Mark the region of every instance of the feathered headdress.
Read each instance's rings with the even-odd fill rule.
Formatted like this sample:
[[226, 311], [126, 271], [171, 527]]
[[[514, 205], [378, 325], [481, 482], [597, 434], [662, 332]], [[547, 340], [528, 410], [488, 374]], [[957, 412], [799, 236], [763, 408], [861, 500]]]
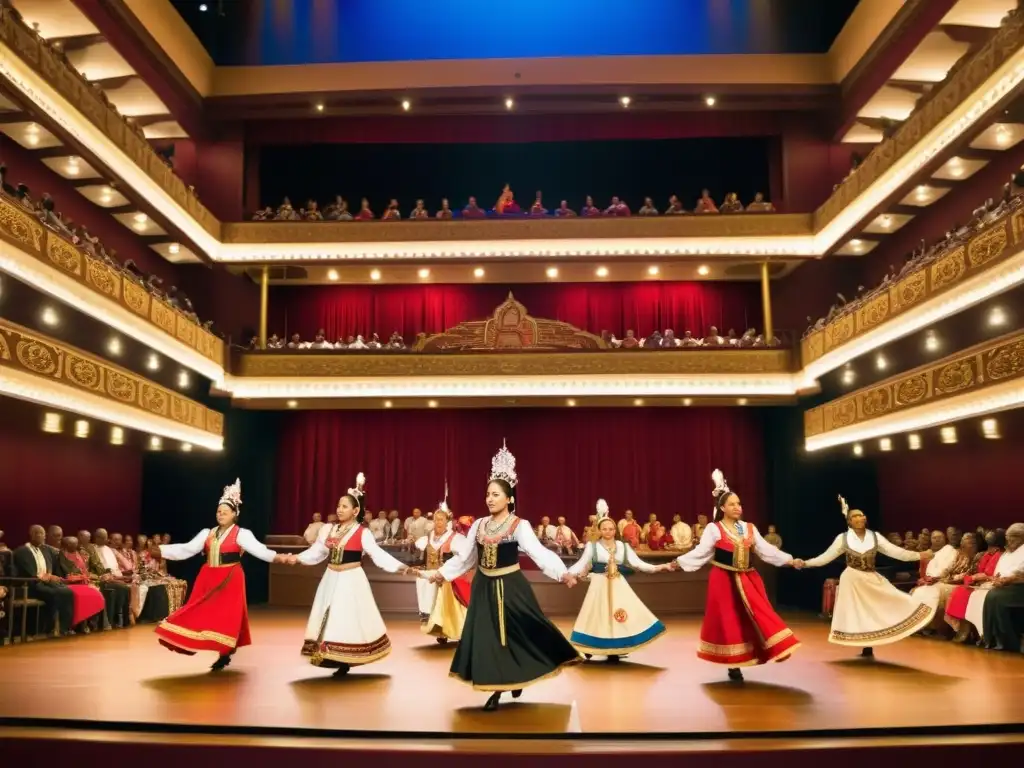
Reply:
[[504, 440], [503, 441], [503, 448], [493, 457], [491, 472], [489, 480], [502, 480], [508, 483], [510, 487], [515, 487], [517, 483], [517, 476], [515, 467], [516, 463], [516, 459], [508, 450]]
[[841, 507], [841, 509], [844, 519], [848, 519], [850, 511], [850, 509], [844, 497], [840, 495], [838, 497]]
[[220, 499], [218, 505], [226, 505], [232, 508], [237, 515], [242, 504], [240, 479], [236, 479], [234, 483], [225, 487], [224, 488]]
[[446, 516], [451, 517], [450, 511], [447, 503], [448, 493], [448, 486], [446, 481], [445, 485], [444, 498], [438, 505], [438, 510], [446, 515]]
[[712, 494], [716, 502], [713, 511], [712, 520], [716, 519], [719, 510], [718, 501], [723, 495], [730, 493], [724, 473], [719, 469], [716, 468], [712, 474], [712, 479], [714, 483], [714, 488]]
[[599, 525], [604, 519], [609, 519], [609, 507], [605, 499], [599, 499], [596, 503], [596, 521]]
[[364, 488], [366, 479], [364, 473], [358, 472], [356, 479], [356, 484], [354, 488], [349, 488], [347, 492], [358, 500], [361, 500], [365, 493]]

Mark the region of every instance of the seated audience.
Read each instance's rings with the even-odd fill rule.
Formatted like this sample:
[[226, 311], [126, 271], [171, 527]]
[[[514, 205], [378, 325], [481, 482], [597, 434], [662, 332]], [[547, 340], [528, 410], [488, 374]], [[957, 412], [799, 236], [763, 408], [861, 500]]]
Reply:
[[922, 603], [936, 604], [936, 612], [932, 621], [924, 631], [933, 633], [946, 628], [944, 618], [946, 605], [950, 596], [956, 587], [962, 585], [966, 577], [974, 573], [979, 557], [979, 551], [974, 533], [970, 532], [962, 537], [961, 544], [952, 562], [935, 577], [926, 577], [924, 584], [916, 588], [910, 593], [920, 598]]
[[[56, 562], [57, 573], [74, 595], [74, 606], [71, 621], [72, 632], [77, 631], [87, 635], [91, 630], [86, 622], [93, 617], [104, 612], [105, 600], [100, 590], [91, 580], [86, 560], [79, 550], [78, 540], [74, 537], [64, 537], [60, 554]], [[109, 629], [110, 625], [105, 623], [104, 628]]]
[[711, 197], [708, 189], [703, 189], [699, 198], [695, 206], [694, 213], [698, 214], [715, 213], [719, 212], [717, 207], [714, 201]]
[[530, 206], [529, 214], [532, 216], [544, 216], [548, 213], [547, 209], [543, 206], [542, 199], [542, 193], [539, 189], [536, 194], [534, 203]]
[[376, 217], [370, 207], [370, 204], [367, 198], [362, 198], [361, 203], [360, 210], [355, 217], [355, 220], [360, 221], [367, 221], [372, 220]]
[[382, 213], [381, 221], [397, 221], [402, 219], [398, 201], [395, 199], [391, 199], [383, 214]]
[[681, 515], [675, 515], [673, 518], [673, 523], [669, 533], [672, 543], [672, 549], [683, 551], [688, 551], [693, 545], [693, 535], [691, 527], [683, 521]]
[[452, 219], [454, 214], [450, 207], [448, 198], [442, 198], [440, 210], [437, 211], [436, 216], [437, 219], [446, 220]]
[[312, 517], [312, 521], [306, 528], [302, 535], [304, 540], [311, 545], [315, 542], [319, 533], [323, 526], [322, 517], [320, 513], [314, 513]]
[[638, 215], [643, 216], [658, 216], [660, 213], [654, 205], [652, 197], [645, 197], [643, 206], [638, 211]]
[[970, 595], [964, 618], [973, 625], [980, 637], [980, 644], [988, 649], [1017, 652], [1021, 652], [1020, 612], [1024, 605], [1024, 523], [1015, 523], [1006, 530], [1006, 547], [997, 564], [992, 578]]
[[430, 218], [423, 199], [417, 199], [414, 208], [411, 212], [409, 218], [411, 220], [426, 220]]
[[556, 209], [555, 214], [558, 217], [576, 217], [577, 215], [575, 211], [568, 207], [568, 204], [566, 200], [562, 200], [558, 209]]
[[604, 212], [604, 216], [627, 217], [631, 215], [630, 209], [625, 202], [620, 200], [617, 196], [612, 196], [611, 203]]
[[593, 198], [591, 196], [587, 196], [580, 215], [584, 217], [597, 217], [602, 215], [600, 210], [594, 204]]
[[725, 346], [725, 339], [720, 335], [716, 326], [710, 326], [708, 335], [703, 339], [702, 344], [704, 346]]
[[14, 551], [13, 561], [18, 577], [36, 579], [29, 586], [29, 596], [44, 603], [47, 613], [47, 629], [55, 633], [71, 634], [74, 615], [74, 594], [57, 573], [55, 560], [50, 548], [45, 545], [46, 532], [42, 526], [34, 525], [29, 530], [29, 541]]
[[746, 211], [749, 212], [759, 212], [763, 213], [768, 212], [775, 212], [775, 209], [773, 205], [770, 201], [765, 201], [763, 193], [757, 192], [754, 197], [754, 201], [748, 205]]
[[724, 214], [739, 213], [744, 211], [744, 208], [741, 202], [739, 201], [737, 193], [731, 192], [726, 195], [726, 197], [721, 207], [720, 212]]
[[560, 552], [567, 554], [574, 554], [582, 547], [577, 536], [567, 524], [564, 515], [557, 518], [557, 524], [555, 538], [555, 542]]
[[989, 531], [985, 536], [986, 550], [981, 555], [972, 573], [965, 575], [962, 585], [955, 587], [947, 600], [944, 619], [955, 633], [953, 640], [960, 643], [966, 642], [971, 635], [972, 625], [965, 620], [966, 611], [971, 592], [982, 587], [993, 579], [997, 565], [1006, 545], [1006, 535], [998, 531]]
[[486, 217], [486, 212], [481, 208], [479, 206], [475, 197], [469, 197], [467, 205], [463, 208], [462, 215], [465, 218], [481, 218]]

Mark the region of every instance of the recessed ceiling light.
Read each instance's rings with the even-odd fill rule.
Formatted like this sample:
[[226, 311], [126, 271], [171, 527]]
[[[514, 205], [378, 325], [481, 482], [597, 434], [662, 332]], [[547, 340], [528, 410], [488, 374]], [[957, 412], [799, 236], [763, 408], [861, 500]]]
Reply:
[[180, 371], [178, 377], [178, 384], [179, 388], [184, 389], [188, 388], [190, 385], [190, 374], [186, 371]]
[[482, 278], [485, 274], [485, 269], [478, 267], [475, 268], [473, 273], [475, 278]]
[[624, 96], [620, 98], [620, 103], [624, 108], [628, 108], [631, 103], [631, 98], [628, 96]]
[[209, 9], [206, 3], [201, 3], [199, 6], [199, 11], [201, 12], [205, 12]]
[[63, 418], [61, 414], [52, 412], [44, 414], [42, 429], [45, 433], [56, 434], [62, 432], [62, 426]]
[[954, 157], [949, 162], [949, 172], [955, 179], [963, 176], [965, 172], [962, 162], [959, 157]]
[[168, 246], [168, 250], [169, 254], [174, 255], [178, 255], [180, 251], [180, 247], [178, 243], [173, 243]]
[[908, 434], [908, 446], [910, 450], [919, 450], [921, 447], [921, 440], [920, 435], [916, 433]]
[[892, 450], [892, 440], [888, 437], [884, 437], [879, 440], [879, 446], [880, 450], [884, 452], [888, 452]]
[[77, 163], [73, 163], [69, 160], [69, 164], [66, 166], [65, 171], [67, 175], [75, 176], [79, 175], [81, 170]]
[[192, 444], [186, 442], [180, 444], [180, 450], [183, 452], [192, 452], [193, 448]]
[[925, 341], [925, 347], [928, 352], [934, 352], [938, 351], [941, 345], [939, 338], [934, 331], [930, 331], [926, 334]]
[[113, 337], [108, 341], [107, 348], [109, 353], [116, 356], [121, 354], [123, 348], [121, 340], [117, 337]]
[[888, 366], [888, 362], [885, 356], [881, 354], [876, 355], [876, 368], [880, 371], [886, 370]]
[[510, 110], [514, 108], [515, 104], [514, 100], [510, 97], [505, 99], [505, 103], [506, 109]]
[[571, 398], [566, 401], [566, 405], [569, 407], [575, 407], [576, 405], [576, 400]]
[[633, 402], [634, 406], [643, 406], [645, 401], [641, 398], [635, 398]]
[[287, 407], [292, 409], [296, 408], [298, 404], [297, 400], [288, 400], [287, 403]]
[[558, 268], [554, 267], [550, 267], [546, 269], [546, 276], [549, 278], [557, 278], [559, 274]]
[[609, 272], [608, 267], [601, 266], [596, 269], [595, 274], [599, 277], [603, 278], [608, 276]]
[[325, 111], [324, 110], [324, 104], [322, 103], [317, 103], [315, 109], [316, 107], [316, 111], [321, 112]]
[[717, 102], [716, 97], [710, 95], [705, 97], [705, 102], [706, 106], [710, 107], [714, 107]]
[[370, 273], [370, 279], [374, 281], [379, 281], [381, 278], [381, 272], [377, 269], [373, 269]]
[[742, 406], [744, 406], [748, 404], [748, 402], [747, 398], [739, 398], [737, 401], [737, 405]]
[[418, 278], [423, 279], [429, 278], [430, 274], [430, 270], [427, 268], [422, 268], [418, 270]]
[[110, 433], [110, 443], [113, 445], [123, 445], [125, 436], [123, 428], [116, 426], [112, 426]]
[[41, 319], [44, 324], [51, 327], [59, 325], [60, 319], [58, 313], [51, 307], [44, 307], [44, 308], [41, 314]]
[[401, 102], [401, 106], [404, 111], [409, 111], [411, 108], [411, 102], [408, 100], [404, 100]]
[[1000, 439], [1000, 434], [997, 420], [994, 418], [989, 418], [982, 421], [982, 430], [983, 436], [987, 439]]
[[148, 221], [148, 216], [144, 213], [137, 213], [134, 217], [134, 221], [138, 223], [143, 224]]
[[391, 400], [385, 400], [383, 403], [384, 408], [392, 408], [393, 404]]
[[657, 276], [660, 272], [660, 268], [657, 266], [649, 266], [646, 273], [650, 276]]
[[945, 444], [955, 444], [957, 441], [957, 434], [955, 426], [945, 426], [940, 431], [941, 442]]
[[163, 445], [162, 440], [159, 436], [151, 436], [148, 443], [150, 450], [161, 450]]
[[41, 130], [37, 123], [30, 123], [26, 128], [27, 133], [37, 133]]
[[709, 267], [705, 265], [702, 265], [698, 267], [697, 271], [700, 276], [707, 276], [710, 271]]
[[891, 228], [893, 221], [891, 215], [883, 215], [881, 218], [881, 226], [886, 229]]
[[842, 374], [841, 380], [843, 384], [848, 386], [853, 384], [855, 380], [856, 376], [855, 372], [849, 363], [848, 363]]
[[40, 137], [36, 134], [30, 134], [25, 137], [26, 142], [31, 146], [37, 146], [40, 142]]
[[997, 129], [995, 139], [998, 146], [1006, 146], [1011, 142], [1012, 138], [1010, 131], [1006, 127], [1005, 125], [999, 125]]
[[147, 368], [150, 370], [155, 371], [160, 368], [160, 362], [158, 356], [155, 354], [151, 354], [147, 361]]
[[853, 456], [859, 457], [863, 455], [863, 446], [859, 443], [855, 443], [852, 448]]
[[338, 280], [339, 276], [337, 270], [332, 269], [328, 271], [327, 276], [329, 280], [334, 281]]
[[693, 401], [692, 398], [683, 398], [682, 401], [682, 405], [687, 407], [692, 405]]
[[427, 404], [429, 408], [435, 408], [438, 406], [438, 402], [435, 400], [429, 400]]
[[1007, 321], [1007, 317], [1005, 312], [1002, 307], [992, 307], [989, 313], [988, 320], [989, 326], [998, 327], [1005, 325]]

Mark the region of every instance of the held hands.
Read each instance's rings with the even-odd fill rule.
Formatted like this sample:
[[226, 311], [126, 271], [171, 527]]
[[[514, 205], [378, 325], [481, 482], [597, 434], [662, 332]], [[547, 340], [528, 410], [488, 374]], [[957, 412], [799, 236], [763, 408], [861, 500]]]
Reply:
[[802, 570], [806, 565], [805, 561], [801, 559], [794, 559], [790, 562], [790, 566], [798, 570]]
[[439, 585], [443, 584], [445, 580], [443, 576], [439, 571], [435, 571], [429, 578], [429, 582]]
[[576, 585], [578, 580], [576, 576], [568, 572], [561, 578], [562, 583], [567, 584], [567, 587], [572, 588]]
[[933, 559], [935, 553], [931, 550], [927, 550], [920, 553], [920, 561], [925, 562], [929, 561]]

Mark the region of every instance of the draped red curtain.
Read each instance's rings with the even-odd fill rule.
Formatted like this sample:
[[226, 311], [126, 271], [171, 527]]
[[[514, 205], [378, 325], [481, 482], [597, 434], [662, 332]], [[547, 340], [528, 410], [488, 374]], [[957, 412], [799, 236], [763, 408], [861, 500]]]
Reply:
[[680, 337], [686, 329], [702, 337], [710, 325], [717, 325], [723, 334], [730, 328], [741, 329], [762, 324], [759, 285], [747, 282], [652, 282], [648, 283], [588, 283], [500, 285], [462, 285], [319, 286], [275, 288], [270, 299], [271, 332], [291, 334], [297, 332], [307, 339], [323, 327], [330, 339], [349, 335], [378, 333], [384, 339], [397, 330], [409, 341], [418, 333], [439, 333], [463, 321], [487, 319], [511, 292], [534, 317], [566, 322], [594, 334], [606, 329], [622, 337], [628, 328], [643, 336], [656, 329], [672, 328]]
[[599, 497], [607, 500], [616, 518], [628, 507], [644, 520], [652, 512], [669, 525], [675, 513], [691, 523], [712, 509], [710, 474], [719, 466], [743, 501], [746, 517], [756, 523], [770, 519], [766, 509], [762, 420], [757, 408], [635, 409], [494, 409], [435, 411], [308, 411], [288, 414], [281, 430], [275, 533], [301, 532], [314, 512], [331, 512], [361, 470], [367, 475], [367, 509], [398, 509], [404, 518], [415, 507], [432, 510], [442, 498], [447, 480], [450, 506], [459, 515], [481, 516], [491, 459], [506, 438], [509, 450], [516, 456], [519, 479], [517, 490], [518, 512], [529, 521], [564, 515], [575, 529], [581, 529]]

